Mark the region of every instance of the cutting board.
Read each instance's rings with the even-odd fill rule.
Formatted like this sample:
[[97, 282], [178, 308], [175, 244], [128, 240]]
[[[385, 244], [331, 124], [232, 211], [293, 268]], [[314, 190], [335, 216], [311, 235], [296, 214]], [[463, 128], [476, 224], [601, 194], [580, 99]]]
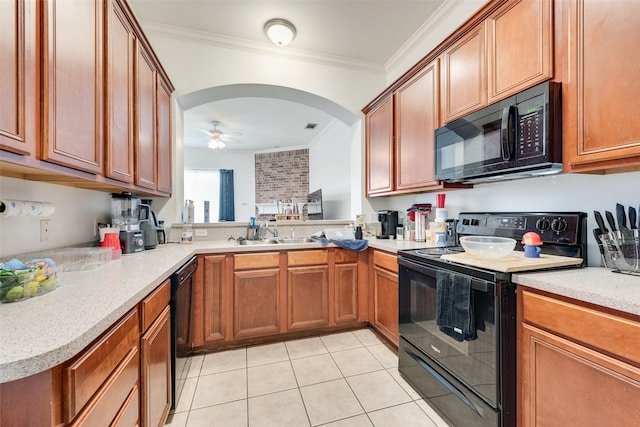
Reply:
[[539, 258], [528, 258], [524, 257], [524, 252], [518, 251], [513, 251], [512, 253], [502, 258], [492, 259], [479, 258], [466, 253], [450, 254], [442, 255], [442, 259], [473, 266], [506, 273], [527, 271], [575, 265], [579, 265], [583, 260], [579, 258], [565, 257], [561, 256], [541, 254]]

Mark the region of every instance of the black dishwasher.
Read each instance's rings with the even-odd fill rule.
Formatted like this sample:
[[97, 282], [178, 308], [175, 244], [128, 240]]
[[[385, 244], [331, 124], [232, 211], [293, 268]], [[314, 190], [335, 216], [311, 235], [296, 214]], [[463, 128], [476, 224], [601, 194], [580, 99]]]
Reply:
[[194, 256], [185, 264], [171, 276], [171, 297], [170, 301], [171, 313], [171, 363], [172, 385], [171, 390], [172, 404], [171, 408], [175, 410], [176, 402], [176, 359], [178, 346], [183, 346], [187, 345], [188, 333], [190, 329], [192, 289], [194, 284], [194, 274], [198, 266], [197, 257]]

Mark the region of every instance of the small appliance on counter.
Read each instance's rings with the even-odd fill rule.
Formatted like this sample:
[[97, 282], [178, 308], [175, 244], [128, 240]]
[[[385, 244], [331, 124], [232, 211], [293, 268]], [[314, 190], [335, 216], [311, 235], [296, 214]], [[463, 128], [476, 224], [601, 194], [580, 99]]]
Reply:
[[147, 251], [149, 249], [153, 249], [158, 245], [157, 226], [155, 225], [155, 221], [151, 214], [151, 210], [149, 204], [140, 204], [140, 227], [143, 233], [144, 247]]
[[380, 239], [384, 239], [395, 238], [396, 228], [398, 224], [398, 211], [390, 211], [378, 211], [378, 220], [381, 224], [381, 234], [376, 237]]
[[122, 254], [129, 254], [141, 252], [145, 250], [144, 234], [140, 227], [140, 207], [141, 203], [139, 198], [127, 192], [124, 192], [119, 194], [113, 193], [111, 210], [112, 216], [112, 224], [119, 229], [119, 237]]

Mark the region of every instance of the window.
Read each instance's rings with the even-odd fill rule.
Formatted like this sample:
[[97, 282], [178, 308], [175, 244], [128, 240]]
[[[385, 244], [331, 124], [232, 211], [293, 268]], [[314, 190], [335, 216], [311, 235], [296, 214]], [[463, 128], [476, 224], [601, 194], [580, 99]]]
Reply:
[[[194, 200], [194, 223], [218, 222], [219, 206], [219, 192], [220, 188], [219, 177], [219, 171], [201, 170], [184, 170], [184, 196], [185, 200]], [[205, 219], [205, 202], [208, 202], [209, 208], [208, 210], [209, 214]]]

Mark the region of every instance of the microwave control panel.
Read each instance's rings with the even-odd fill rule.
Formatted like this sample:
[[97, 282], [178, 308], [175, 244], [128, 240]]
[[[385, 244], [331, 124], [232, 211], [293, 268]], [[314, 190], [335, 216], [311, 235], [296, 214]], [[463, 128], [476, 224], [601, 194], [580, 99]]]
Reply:
[[544, 154], [544, 144], [543, 144], [545, 132], [544, 126], [545, 102], [545, 95], [539, 95], [518, 105], [519, 125], [519, 158], [533, 157]]

